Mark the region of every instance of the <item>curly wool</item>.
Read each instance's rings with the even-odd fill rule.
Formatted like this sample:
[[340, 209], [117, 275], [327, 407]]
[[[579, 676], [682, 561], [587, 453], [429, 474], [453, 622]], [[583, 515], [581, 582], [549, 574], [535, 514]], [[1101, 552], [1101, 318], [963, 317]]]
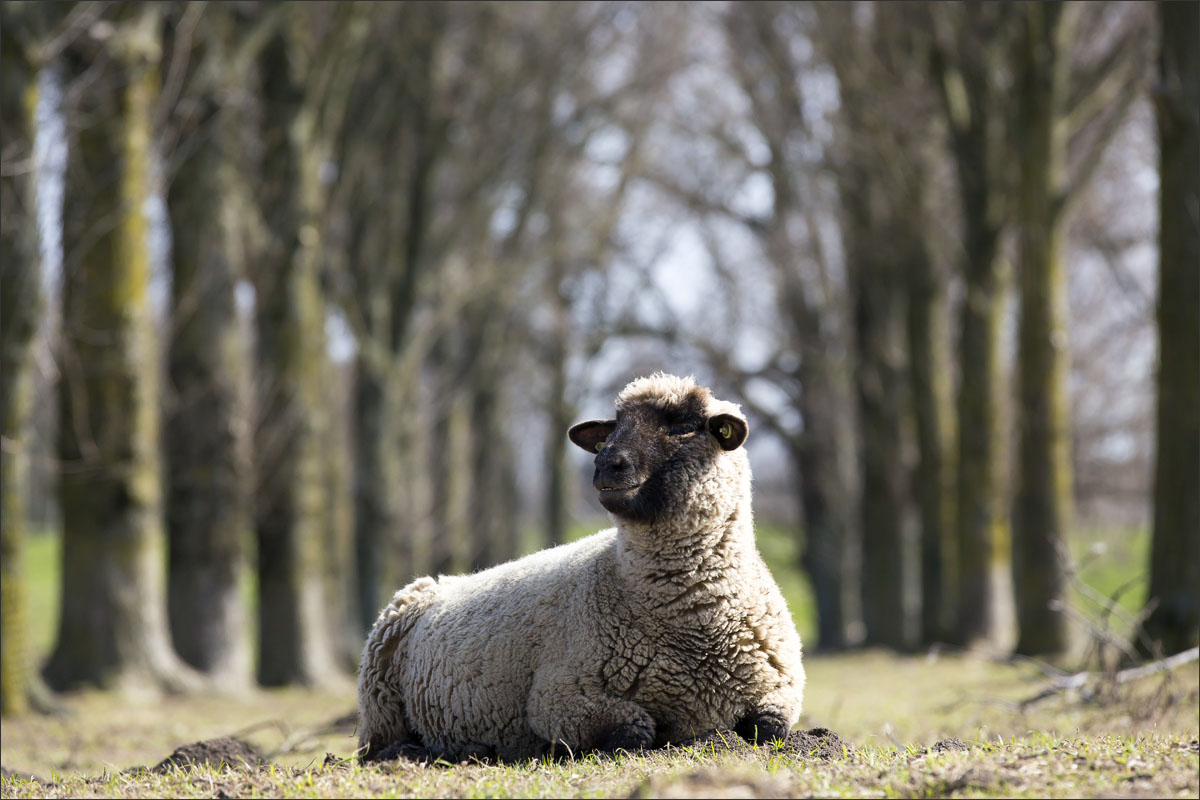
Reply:
[[[516, 760], [563, 747], [574, 752], [602, 746], [613, 731], [661, 744], [732, 726], [753, 712], [768, 712], [793, 725], [800, 714], [804, 679], [799, 638], [780, 592], [755, 547], [750, 498], [750, 468], [743, 448], [719, 455], [708, 468], [683, 471], [685, 501], [665, 522], [633, 524], [619, 520], [617, 527], [471, 575], [422, 578], [401, 589], [382, 612], [365, 644], [359, 680], [360, 744], [371, 751], [410, 740], [454, 759], [476, 754]], [[632, 382], [618, 397], [618, 408], [641, 402], [672, 404], [700, 395], [710, 413], [741, 413], [734, 404], [718, 401], [691, 380], [658, 374]]]

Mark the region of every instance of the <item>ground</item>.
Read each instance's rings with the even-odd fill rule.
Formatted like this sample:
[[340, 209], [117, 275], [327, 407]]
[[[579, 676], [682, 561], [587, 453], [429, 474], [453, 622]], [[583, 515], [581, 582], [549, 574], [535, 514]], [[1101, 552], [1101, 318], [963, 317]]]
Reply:
[[[1086, 702], [1075, 694], [1056, 696], [1023, 712], [1018, 705], [1049, 683], [1036, 664], [1003, 662], [980, 654], [942, 652], [908, 656], [868, 651], [808, 658], [807, 706], [797, 730], [825, 728], [838, 732], [840, 740], [794, 738], [788, 745], [751, 747], [729, 734], [687, 747], [647, 753], [501, 766], [421, 764], [405, 760], [364, 766], [354, 763], [353, 692], [260, 691], [240, 697], [171, 698], [133, 703], [94, 692], [68, 697], [69, 716], [5, 720], [3, 728], [3, 797], [145, 796], [590, 797], [1020, 796], [1195, 797], [1200, 789], [1199, 677], [1194, 663], [1123, 687], [1104, 689]], [[235, 765], [177, 766], [211, 755], [222, 756]]]

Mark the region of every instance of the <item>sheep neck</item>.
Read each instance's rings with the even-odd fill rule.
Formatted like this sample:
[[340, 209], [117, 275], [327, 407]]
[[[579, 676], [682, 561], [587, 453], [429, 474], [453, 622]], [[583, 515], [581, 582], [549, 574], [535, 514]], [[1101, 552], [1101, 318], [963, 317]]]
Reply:
[[759, 557], [754, 541], [752, 517], [747, 503], [740, 503], [728, 514], [716, 520], [684, 517], [667, 524], [649, 525], [618, 522], [617, 557], [619, 575], [638, 589], [633, 594], [643, 599], [647, 610], [674, 614], [681, 604], [701, 602], [724, 596], [736, 582], [730, 580], [731, 574], [747, 567]]

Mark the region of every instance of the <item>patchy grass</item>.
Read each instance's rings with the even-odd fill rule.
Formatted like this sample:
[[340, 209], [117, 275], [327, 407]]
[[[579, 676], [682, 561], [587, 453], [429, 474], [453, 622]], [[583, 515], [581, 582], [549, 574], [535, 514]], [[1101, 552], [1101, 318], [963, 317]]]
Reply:
[[[1086, 702], [1065, 695], [1025, 709], [1020, 704], [1048, 683], [1037, 665], [1001, 662], [978, 653], [939, 651], [905, 657], [880, 650], [806, 657], [808, 683], [802, 728], [828, 727], [857, 748], [844, 759], [818, 762], [764, 746], [747, 753], [722, 753], [700, 747], [604, 759], [592, 757], [561, 763], [530, 762], [508, 766], [425, 766], [406, 762], [362, 767], [354, 762], [353, 686], [331, 691], [273, 690], [240, 695], [129, 700], [90, 691], [65, 697], [69, 715], [4, 720], [2, 797], [236, 797], [240, 796], [485, 797], [800, 797], [804, 796], [965, 797], [1195, 797], [1200, 790], [1200, 678], [1194, 664], [1123, 687], [1103, 690]], [[1144, 599], [1144, 567], [1149, 538], [1145, 530], [1078, 531], [1071, 544], [1083, 578], [1105, 596], [1132, 582], [1119, 602], [1133, 612]], [[39, 652], [48, 652], [57, 628], [59, 545], [55, 536], [32, 536], [29, 549], [33, 642]], [[759, 544], [787, 599], [802, 635], [811, 643], [815, 625], [811, 593], [798, 569], [797, 539], [784, 527], [759, 525]], [[262, 769], [214, 767], [131, 773], [134, 765], [154, 766], [182, 744], [233, 735], [262, 750], [270, 764]], [[934, 744], [956, 737], [968, 749], [939, 751]], [[602, 520], [573, 528], [571, 539], [604, 527]]]
[[[1199, 677], [1192, 665], [1081, 704], [1077, 698], [1058, 698], [1022, 713], [1015, 702], [1033, 695], [1045, 682], [1034, 666], [996, 662], [975, 654], [900, 657], [883, 651], [808, 658], [808, 697], [801, 727], [830, 727], [858, 748], [844, 760], [816, 761], [761, 746], [751, 753], [723, 753], [700, 747], [605, 759], [590, 757], [563, 763], [530, 762], [509, 766], [424, 766], [406, 762], [366, 766], [354, 764], [353, 689], [318, 693], [297, 690], [263, 691], [240, 697], [171, 698], [133, 703], [96, 692], [68, 697], [71, 716], [5, 720], [3, 742], [4, 776], [0, 792], [5, 797], [273, 796], [468, 797], [900, 796], [1194, 797], [1198, 789]], [[135, 765], [154, 766], [182, 743], [228, 735], [238, 736], [262, 750], [272, 765], [259, 770], [205, 767], [161, 773], [124, 774]], [[938, 752], [934, 744], [955, 736], [970, 749]]]
[[1196, 797], [1197, 741], [1183, 736], [1115, 736], [1063, 738], [1036, 736], [1020, 742], [975, 744], [962, 751], [939, 752], [914, 748], [862, 749], [841, 761], [823, 762], [776, 754], [762, 746], [749, 756], [694, 751], [674, 754], [624, 755], [608, 760], [589, 758], [563, 763], [530, 762], [504, 767], [465, 765], [450, 768], [401, 763], [365, 767], [351, 763], [301, 767], [272, 766], [259, 770], [204, 767], [138, 776], [109, 772], [96, 777], [72, 776], [49, 784], [34, 780], [5, 778], [4, 797], [242, 797], [265, 796], [314, 797], [848, 797]]

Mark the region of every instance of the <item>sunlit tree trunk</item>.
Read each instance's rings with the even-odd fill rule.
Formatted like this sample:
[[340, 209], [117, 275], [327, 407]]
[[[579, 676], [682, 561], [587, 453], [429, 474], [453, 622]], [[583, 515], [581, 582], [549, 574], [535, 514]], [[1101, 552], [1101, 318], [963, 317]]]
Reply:
[[168, 345], [168, 402], [164, 438], [166, 453], [166, 513], [169, 541], [168, 609], [175, 648], [189, 664], [218, 678], [222, 687], [249, 684], [252, 667], [247, 615], [243, 592], [252, 527], [250, 506], [247, 409], [242, 406], [246, 346], [235, 303], [234, 291], [240, 270], [225, 216], [233, 169], [217, 85], [198, 75], [200, 66], [213, 67], [219, 38], [229, 33], [217, 28], [219, 9], [212, 8], [203, 23], [207, 50], [196, 46], [184, 56], [190, 68], [186, 86], [189, 103], [172, 117], [177, 152], [182, 154], [168, 187], [167, 204], [172, 232], [171, 335]]
[[28, 712], [36, 674], [29, 640], [28, 583], [24, 551], [28, 530], [26, 501], [33, 400], [33, 345], [42, 310], [41, 263], [38, 247], [33, 149], [38, 73], [11, 32], [7, 16], [0, 34], [0, 123], [3, 127], [2, 175], [0, 182], [0, 300], [0, 470], [4, 479], [0, 488], [0, 628], [0, 715], [11, 716]]
[[87, 684], [133, 691], [154, 687], [185, 688], [197, 680], [172, 651], [166, 620], [158, 413], [158, 359], [150, 308], [151, 265], [145, 209], [151, 153], [151, 111], [157, 91], [158, 7], [146, 5], [124, 9], [107, 41], [101, 44], [81, 35], [65, 53], [68, 82], [88, 80], [91, 88], [68, 113], [82, 122], [70, 138], [64, 209], [63, 338], [60, 455], [62, 459], [61, 500], [63, 519], [62, 610], [57, 645], [43, 672], [53, 687], [68, 688]]
[[264, 188], [260, 195], [270, 243], [258, 274], [257, 309], [259, 404], [255, 449], [258, 462], [258, 507], [256, 511], [259, 588], [259, 682], [265, 685], [321, 684], [336, 674], [328, 639], [321, 564], [327, 514], [321, 447], [327, 421], [321, 383], [325, 376], [324, 306], [318, 271], [320, 190], [314, 151], [314, 113], [303, 104], [303, 90], [295, 81], [286, 40], [280, 34], [265, 48], [261, 65], [264, 84]]
[[934, 8], [930, 20], [936, 33], [930, 61], [946, 114], [963, 218], [963, 229], [960, 267], [965, 293], [960, 309], [958, 358], [962, 370], [956, 400], [957, 439], [954, 526], [956, 547], [954, 619], [951, 641], [965, 645], [993, 641], [998, 632], [998, 592], [1008, 559], [1008, 517], [1002, 501], [1003, 428], [1001, 417], [1000, 319], [1007, 291], [1001, 267], [1000, 238], [1006, 218], [1004, 172], [998, 149], [1005, 147], [1002, 106], [997, 87], [998, 62], [1005, 54], [1005, 17], [1011, 6], [966, 4], [953, 8]]
[[1160, 150], [1160, 282], [1158, 307], [1159, 353], [1154, 509], [1149, 598], [1157, 604], [1145, 627], [1166, 654], [1196, 646], [1200, 637], [1200, 480], [1200, 314], [1200, 180], [1200, 50], [1196, 44], [1196, 32], [1200, 25], [1200, 7], [1196, 3], [1158, 3], [1161, 32], [1157, 110]]
[[958, 552], [956, 604], [957, 612], [954, 639], [961, 644], [992, 640], [997, 634], [996, 599], [997, 583], [1008, 546], [1008, 525], [1000, 497], [1002, 429], [998, 396], [1000, 387], [999, 324], [1005, 290], [999, 273], [996, 235], [977, 219], [969, 223], [967, 264], [965, 270], [966, 296], [961, 310], [959, 356], [962, 372], [957, 401], [958, 437], [955, 525]]
[[1066, 282], [1063, 260], [1064, 222], [1062, 203], [1066, 182], [1066, 124], [1060, 118], [1065, 97], [1068, 64], [1061, 3], [1050, 2], [1026, 5], [1018, 89], [1020, 186], [1016, 212], [1020, 309], [1017, 359], [1018, 401], [1016, 411], [1018, 451], [1012, 530], [1012, 564], [1018, 628], [1017, 652], [1028, 655], [1054, 655], [1069, 648], [1069, 630], [1063, 605], [1066, 589], [1066, 536], [1071, 514], [1071, 476], [1066, 384], [1067, 361]]

